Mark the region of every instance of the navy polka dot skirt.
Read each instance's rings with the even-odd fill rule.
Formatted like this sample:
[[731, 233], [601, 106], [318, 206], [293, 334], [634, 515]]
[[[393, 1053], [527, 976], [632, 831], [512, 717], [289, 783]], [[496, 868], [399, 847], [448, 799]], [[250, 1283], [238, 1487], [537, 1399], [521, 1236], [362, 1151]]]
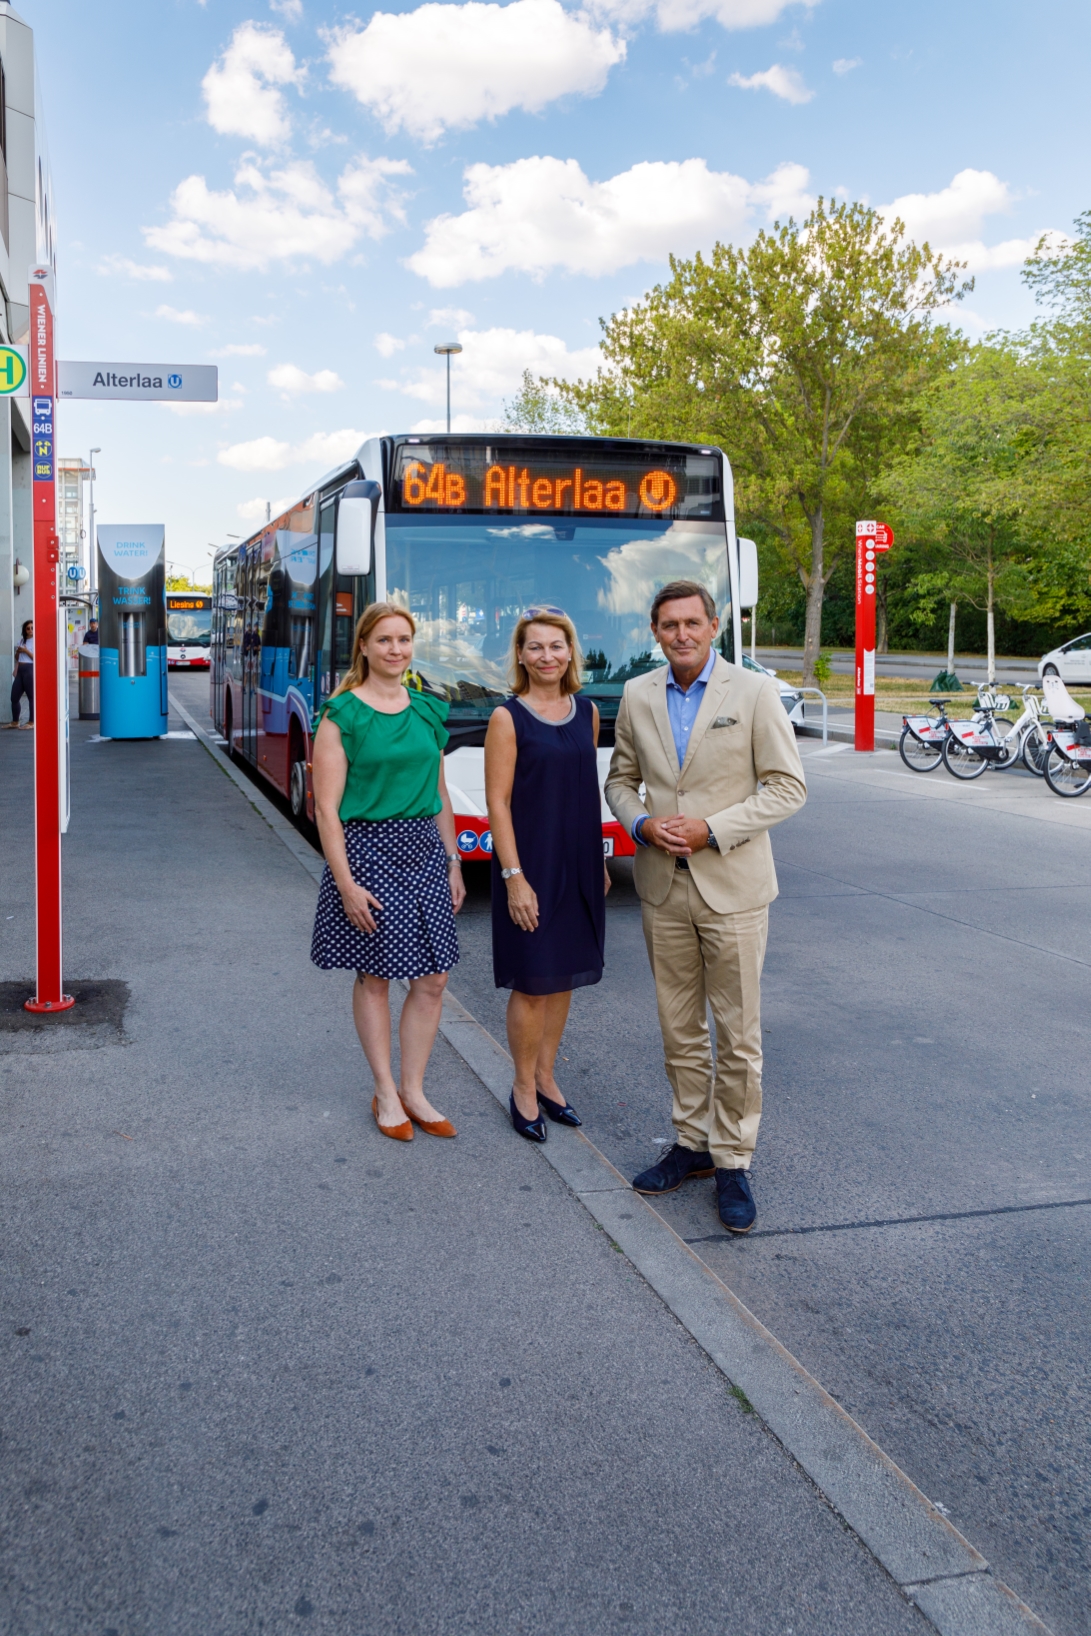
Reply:
[[459, 954], [444, 846], [433, 818], [425, 817], [374, 822], [348, 821], [344, 825], [347, 856], [353, 879], [373, 894], [384, 907], [375, 913], [377, 930], [369, 935], [353, 925], [345, 914], [340, 894], [328, 865], [322, 877], [313, 934], [311, 960], [322, 969], [355, 969], [361, 974], [390, 979], [406, 979], [449, 971], [458, 962]]

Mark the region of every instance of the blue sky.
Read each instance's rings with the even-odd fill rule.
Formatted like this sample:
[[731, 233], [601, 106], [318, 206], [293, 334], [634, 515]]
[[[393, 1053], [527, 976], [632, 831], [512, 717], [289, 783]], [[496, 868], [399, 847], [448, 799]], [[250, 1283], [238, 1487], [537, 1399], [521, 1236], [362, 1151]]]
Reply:
[[600, 320], [663, 277], [669, 250], [687, 255], [719, 238], [738, 242], [822, 192], [899, 208], [915, 235], [967, 258], [978, 282], [959, 320], [970, 334], [1026, 323], [1034, 310], [1018, 279], [1025, 248], [1044, 230], [1064, 231], [1090, 203], [1086, 82], [1091, 13], [1068, 0], [901, 6], [854, 0], [598, 0], [586, 9], [556, 0], [412, 4], [352, 14], [324, 0], [165, 0], [25, 3], [19, 11], [35, 29], [59, 219], [59, 355], [70, 358], [219, 363], [222, 399], [213, 412], [178, 413], [163, 406], [65, 404], [58, 425], [64, 455], [101, 445], [96, 496], [101, 522], [164, 521], [171, 560], [205, 577], [209, 547], [255, 527], [265, 502], [292, 499], [366, 434], [440, 424], [443, 385], [435, 341], [461, 339], [453, 376], [456, 424], [474, 429], [496, 419], [524, 369], [574, 375], [593, 369]]

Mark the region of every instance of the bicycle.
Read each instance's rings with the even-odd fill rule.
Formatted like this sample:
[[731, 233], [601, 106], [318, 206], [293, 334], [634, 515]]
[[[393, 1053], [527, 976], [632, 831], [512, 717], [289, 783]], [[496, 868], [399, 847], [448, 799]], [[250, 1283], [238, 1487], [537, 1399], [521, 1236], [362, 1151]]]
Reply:
[[1091, 726], [1083, 709], [1068, 693], [1059, 677], [1047, 674], [1043, 679], [1043, 689], [1047, 696], [1054, 722], [1049, 735], [1049, 750], [1044, 767], [1044, 777], [1049, 787], [1056, 795], [1074, 797], [1084, 794], [1091, 786]]
[[[975, 716], [978, 720], [951, 723], [942, 747], [943, 764], [954, 777], [967, 781], [980, 777], [990, 765], [996, 770], [1005, 770], [1021, 759], [1026, 769], [1036, 776], [1043, 776], [1048, 752], [1048, 741], [1041, 720], [1042, 708], [1033, 694], [1033, 683], [1022, 687], [1022, 712], [1016, 722], [995, 712], [1009, 707], [1011, 701], [1006, 695], [992, 694], [984, 687], [980, 688]], [[1001, 733], [999, 727], [1006, 727], [1008, 731]]]
[[903, 716], [903, 731], [899, 741], [899, 753], [906, 766], [914, 772], [929, 772], [940, 765], [944, 741], [951, 727], [945, 708], [953, 701], [947, 698], [931, 698], [928, 703], [936, 708], [936, 715]]

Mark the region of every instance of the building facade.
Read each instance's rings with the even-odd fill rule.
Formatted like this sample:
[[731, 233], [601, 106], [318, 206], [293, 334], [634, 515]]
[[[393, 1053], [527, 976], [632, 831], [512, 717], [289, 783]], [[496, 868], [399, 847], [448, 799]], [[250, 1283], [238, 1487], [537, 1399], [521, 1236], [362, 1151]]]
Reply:
[[[48, 154], [37, 82], [33, 31], [7, 0], [0, 0], [0, 343], [24, 344], [29, 338], [29, 272], [34, 265], [56, 267], [54, 215]], [[33, 551], [29, 400], [0, 399], [0, 660], [11, 673], [15, 637], [23, 622], [32, 617]]]

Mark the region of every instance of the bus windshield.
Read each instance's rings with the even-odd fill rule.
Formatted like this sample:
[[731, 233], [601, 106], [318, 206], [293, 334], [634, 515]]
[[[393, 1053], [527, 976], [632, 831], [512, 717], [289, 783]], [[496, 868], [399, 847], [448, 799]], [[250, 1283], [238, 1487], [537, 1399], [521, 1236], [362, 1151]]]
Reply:
[[167, 638], [169, 646], [192, 646], [209, 647], [211, 638], [211, 606], [202, 609], [183, 611], [167, 609]]
[[417, 683], [450, 699], [454, 717], [485, 716], [510, 692], [507, 670], [512, 631], [522, 611], [535, 605], [561, 606], [574, 621], [583, 651], [586, 694], [596, 700], [604, 718], [614, 718], [625, 681], [665, 661], [649, 630], [648, 612], [656, 590], [673, 579], [690, 579], [706, 585], [713, 596], [730, 644], [730, 617], [726, 527], [723, 521], [568, 517], [551, 522], [496, 516], [386, 514], [387, 596], [409, 607], [419, 625], [413, 657]]

